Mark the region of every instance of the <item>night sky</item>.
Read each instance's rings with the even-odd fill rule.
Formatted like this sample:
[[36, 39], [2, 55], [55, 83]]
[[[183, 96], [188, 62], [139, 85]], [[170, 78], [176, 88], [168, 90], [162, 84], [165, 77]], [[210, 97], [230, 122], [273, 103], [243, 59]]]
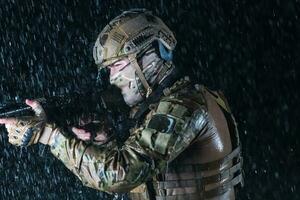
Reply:
[[[96, 71], [92, 56], [92, 49], [98, 34], [109, 21], [123, 11], [132, 8], [147, 8], [162, 19], [173, 30], [178, 41], [174, 57], [175, 64], [183, 74], [188, 75], [194, 80], [211, 88], [224, 91], [238, 123], [243, 150], [245, 182], [245, 187], [238, 193], [239, 199], [300, 199], [299, 137], [300, 101], [298, 85], [299, 81], [300, 53], [300, 0], [259, 0], [206, 1], [194, 0], [151, 0], [128, 0], [68, 1], [0, 0], [0, 104], [13, 101], [21, 102], [26, 98], [33, 98], [71, 92], [79, 88], [95, 87], [94, 82]], [[21, 149], [9, 144], [3, 126], [0, 137], [0, 199], [105, 199], [106, 194], [84, 187], [78, 179], [70, 172], [41, 145]]]

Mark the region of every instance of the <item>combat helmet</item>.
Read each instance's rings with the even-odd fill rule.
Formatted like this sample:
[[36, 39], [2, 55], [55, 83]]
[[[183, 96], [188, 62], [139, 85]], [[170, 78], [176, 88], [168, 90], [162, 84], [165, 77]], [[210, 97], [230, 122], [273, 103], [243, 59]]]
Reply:
[[147, 93], [148, 97], [152, 90], [145, 78], [141, 68], [137, 62], [137, 58], [150, 47], [153, 42], [158, 42], [160, 55], [165, 61], [170, 62], [172, 59], [172, 54], [177, 42], [174, 35], [161, 19], [153, 15], [150, 11], [143, 9], [135, 9], [126, 11], [109, 22], [98, 36], [93, 51], [93, 55], [95, 62], [99, 69], [104, 68], [123, 58], [127, 57], [136, 70], [138, 76]]

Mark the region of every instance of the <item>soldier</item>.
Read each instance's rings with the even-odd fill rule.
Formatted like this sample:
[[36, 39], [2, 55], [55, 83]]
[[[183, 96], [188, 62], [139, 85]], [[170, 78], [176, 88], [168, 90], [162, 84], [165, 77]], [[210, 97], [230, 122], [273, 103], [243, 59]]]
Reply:
[[120, 147], [115, 140], [108, 140], [108, 134], [103, 131], [99, 131], [97, 144], [88, 144], [84, 141], [91, 139], [91, 134], [83, 129], [72, 128], [77, 137], [73, 137], [65, 133], [61, 128], [47, 122], [45, 113], [39, 102], [29, 100], [25, 101], [35, 112], [35, 116], [4, 119], [0, 119], [0, 123], [5, 125], [7, 129], [10, 143], [19, 146], [29, 146], [38, 142], [50, 146], [51, 152], [87, 186], [110, 193], [117, 193], [130, 192], [130, 198], [134, 200], [150, 199], [162, 200], [189, 199], [193, 200], [206, 199], [235, 199], [235, 186], [242, 182], [241, 166], [242, 162], [240, 146], [237, 127], [226, 100], [221, 92], [212, 91], [201, 85], [194, 84], [187, 78], [176, 79], [175, 73], [176, 69], [172, 61], [172, 53], [176, 44], [176, 40], [173, 34], [162, 20], [145, 10], [131, 10], [122, 13], [110, 22], [99, 35], [96, 41], [93, 54], [95, 62], [99, 69], [110, 69], [110, 83], [120, 88], [125, 101], [132, 108], [129, 118], [136, 123], [130, 129], [130, 136]]

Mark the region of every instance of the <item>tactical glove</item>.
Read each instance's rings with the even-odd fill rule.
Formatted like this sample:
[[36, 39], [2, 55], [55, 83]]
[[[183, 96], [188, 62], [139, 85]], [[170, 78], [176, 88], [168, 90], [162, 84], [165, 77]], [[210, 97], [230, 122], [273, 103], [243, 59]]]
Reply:
[[37, 116], [31, 117], [27, 116], [29, 117], [21, 117], [16, 119], [17, 121], [15, 125], [10, 124], [6, 126], [8, 127], [7, 128], [9, 140], [10, 143], [17, 146], [27, 146], [38, 143], [40, 137], [45, 125], [45, 120], [38, 117]]
[[41, 138], [43, 138], [43, 143], [47, 142], [47, 138], [49, 141], [50, 135], [49, 134], [45, 137], [41, 137], [46, 125], [46, 115], [44, 110], [40, 104], [36, 101], [26, 100], [26, 104], [30, 106], [36, 114], [33, 116], [28, 116], [15, 118], [3, 119], [6, 121], [5, 125], [7, 129], [8, 132], [9, 142], [14, 145], [19, 146], [29, 146], [33, 144], [35, 144], [39, 142]]

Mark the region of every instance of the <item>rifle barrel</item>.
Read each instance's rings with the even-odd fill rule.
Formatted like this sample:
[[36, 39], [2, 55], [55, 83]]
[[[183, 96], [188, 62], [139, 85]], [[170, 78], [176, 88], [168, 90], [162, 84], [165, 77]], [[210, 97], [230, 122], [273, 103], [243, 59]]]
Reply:
[[11, 117], [16, 115], [17, 114], [22, 113], [28, 111], [32, 110], [31, 109], [31, 107], [29, 106], [25, 106], [27, 107], [18, 108], [20, 109], [15, 109], [15, 110], [2, 113], [0, 113], [0, 118], [5, 117]]

